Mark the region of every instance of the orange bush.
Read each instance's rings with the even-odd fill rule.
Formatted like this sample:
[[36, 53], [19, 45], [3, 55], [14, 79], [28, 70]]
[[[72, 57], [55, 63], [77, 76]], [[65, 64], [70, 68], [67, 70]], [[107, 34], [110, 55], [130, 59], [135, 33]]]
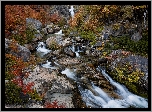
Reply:
[[14, 31], [17, 31], [17, 33], [22, 35], [24, 40], [25, 39], [26, 39], [25, 31], [26, 29], [26, 18], [33, 18], [39, 20], [43, 24], [47, 22], [50, 18], [50, 15], [42, 8], [40, 8], [39, 12], [31, 8], [30, 5], [6, 5], [5, 8], [5, 32], [7, 36], [11, 34], [13, 30]]

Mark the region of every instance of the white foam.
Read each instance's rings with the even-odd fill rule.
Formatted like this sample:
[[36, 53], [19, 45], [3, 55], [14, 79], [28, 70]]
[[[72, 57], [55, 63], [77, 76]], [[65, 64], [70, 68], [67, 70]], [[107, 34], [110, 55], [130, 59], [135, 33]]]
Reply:
[[46, 68], [57, 69], [57, 67], [53, 67], [51, 66], [51, 62], [49, 62], [48, 59], [46, 64], [42, 64], [42, 67]]
[[60, 73], [65, 74], [66, 74], [66, 76], [72, 79], [76, 80], [77, 79], [75, 75], [71, 70], [71, 69], [66, 68], [65, 70]]
[[79, 53], [78, 52], [74, 52], [76, 53], [76, 57], [80, 57]]
[[59, 35], [65, 35], [63, 34], [62, 34], [62, 30], [61, 30], [58, 32], [54, 34]]
[[44, 55], [50, 52], [51, 50], [46, 49], [45, 44], [43, 42], [39, 42], [37, 49], [36, 47], [38, 53], [39, 52], [40, 52]]
[[103, 104], [107, 104], [106, 103], [103, 98], [99, 97], [100, 96], [95, 96], [91, 91], [87, 89], [83, 90], [80, 85], [79, 87], [78, 87], [82, 97], [83, 101], [85, 101], [87, 106], [99, 107], [103, 105]]

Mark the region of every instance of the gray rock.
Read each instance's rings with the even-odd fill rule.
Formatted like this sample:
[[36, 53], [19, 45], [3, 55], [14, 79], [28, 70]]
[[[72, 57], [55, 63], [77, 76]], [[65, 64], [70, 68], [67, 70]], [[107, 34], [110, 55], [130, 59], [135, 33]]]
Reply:
[[33, 29], [37, 29], [38, 30], [42, 28], [42, 23], [38, 20], [31, 18], [26, 18], [26, 26], [32, 28]]
[[109, 35], [110, 34], [106, 33], [103, 35], [103, 39], [106, 39], [104, 40], [108, 39]]
[[139, 41], [142, 37], [142, 35], [138, 32], [136, 33], [135, 33], [131, 36], [131, 40], [135, 41]]
[[19, 57], [23, 59], [23, 61], [28, 61], [29, 57], [30, 59], [31, 52], [29, 51], [30, 50], [25, 47], [18, 44], [17, 45], [16, 43], [18, 52], [14, 52], [9, 46], [12, 42], [11, 40], [5, 38], [5, 49], [6, 53], [10, 53], [15, 56]]

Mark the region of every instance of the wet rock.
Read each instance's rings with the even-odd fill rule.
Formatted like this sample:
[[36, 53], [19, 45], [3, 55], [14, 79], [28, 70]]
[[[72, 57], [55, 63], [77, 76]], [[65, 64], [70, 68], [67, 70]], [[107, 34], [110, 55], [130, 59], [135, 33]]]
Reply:
[[42, 28], [42, 23], [38, 20], [31, 18], [26, 18], [26, 26], [32, 28], [33, 29], [37, 29], [38, 30]]
[[107, 40], [109, 36], [110, 35], [106, 32], [105, 34], [104, 32], [103, 39], [106, 40]]
[[53, 24], [49, 25], [46, 26], [47, 34], [53, 34], [54, 33]]
[[25, 94], [21, 92], [20, 94], [20, 98], [24, 101], [27, 100], [25, 101], [29, 100], [30, 97], [29, 94]]
[[104, 58], [100, 58], [98, 61], [99, 64], [106, 63], [107, 63], [108, 59]]
[[59, 26], [55, 25], [53, 29], [55, 33], [59, 32], [61, 29]]
[[64, 53], [69, 56], [74, 57], [76, 57], [76, 53], [72, 51], [69, 47], [65, 47], [64, 49]]
[[77, 84], [76, 87], [73, 91], [73, 95], [72, 100], [75, 108], [87, 108], [87, 107], [83, 100], [82, 99], [81, 95], [78, 89]]
[[82, 38], [78, 36], [79, 37], [75, 37], [75, 39], [77, 42], [81, 42]]
[[47, 31], [46, 30], [47, 34], [53, 34], [54, 32], [54, 25], [55, 24], [51, 23], [45, 27]]
[[60, 50], [62, 49], [60, 49], [53, 51], [52, 54], [55, 55], [60, 55], [62, 51]]
[[30, 57], [31, 53], [32, 52], [28, 51], [30, 50], [25, 47], [18, 44], [19, 43], [16, 44], [17, 48], [17, 52], [13, 51], [9, 46], [12, 44], [12, 40], [6, 39], [5, 37], [5, 49], [6, 53], [9, 53], [13, 54], [13, 55], [23, 59], [23, 61], [28, 61]]

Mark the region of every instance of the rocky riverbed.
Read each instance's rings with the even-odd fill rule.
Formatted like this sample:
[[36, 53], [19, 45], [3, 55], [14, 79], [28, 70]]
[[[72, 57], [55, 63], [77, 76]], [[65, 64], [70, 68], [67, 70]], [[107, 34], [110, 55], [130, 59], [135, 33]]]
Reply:
[[[36, 57], [41, 59], [42, 61], [37, 63], [33, 70], [27, 68], [27, 72], [29, 72], [29, 76], [23, 80], [23, 83], [26, 84], [30, 82], [34, 82], [34, 88], [39, 95], [43, 97], [41, 101], [36, 101], [29, 98], [29, 102], [23, 106], [24, 105], [6, 105], [5, 108], [44, 108], [44, 103], [57, 101], [60, 105], [64, 104], [65, 108], [128, 108], [132, 107], [137, 108], [147, 108], [148, 106], [148, 59], [139, 55], [136, 55], [133, 53], [119, 49], [120, 50], [111, 50], [109, 54], [105, 56], [103, 52], [105, 44], [109, 42], [108, 38], [110, 35], [117, 36], [124, 33], [124, 29], [122, 28], [119, 30], [112, 33], [111, 26], [107, 26], [102, 30], [101, 37], [94, 46], [89, 43], [91, 42], [80, 37], [75, 37], [74, 35], [66, 36], [64, 33], [64, 27], [61, 27], [52, 23], [49, 24], [44, 27], [42, 25], [38, 20], [27, 18], [27, 23], [31, 23], [39, 32], [36, 36], [32, 41], [32, 42], [23, 46], [18, 45], [18, 49], [21, 49], [18, 54], [11, 52], [12, 54], [17, 55], [22, 57], [24, 61], [28, 60], [30, 54], [36, 54]], [[133, 65], [130, 71], [128, 70], [127, 72], [135, 71], [137, 69], [144, 73], [144, 75], [140, 77], [138, 87], [142, 87], [142, 93], [146, 93], [146, 97], [135, 95], [134, 91], [130, 91], [127, 86], [122, 83], [117, 82], [111, 78], [116, 68], [121, 67], [125, 67], [122, 65], [127, 65], [127, 61], [131, 65]], [[56, 6], [54, 10], [58, 10], [61, 15], [65, 16], [67, 20], [70, 18], [70, 13], [71, 12], [67, 13], [70, 7], [62, 5], [63, 6]], [[8, 47], [11, 41], [5, 38], [5, 50], [10, 53], [10, 48]], [[107, 34], [107, 30], [109, 31]], [[137, 38], [140, 36], [136, 36]], [[37, 25], [34, 24], [37, 23]]]

